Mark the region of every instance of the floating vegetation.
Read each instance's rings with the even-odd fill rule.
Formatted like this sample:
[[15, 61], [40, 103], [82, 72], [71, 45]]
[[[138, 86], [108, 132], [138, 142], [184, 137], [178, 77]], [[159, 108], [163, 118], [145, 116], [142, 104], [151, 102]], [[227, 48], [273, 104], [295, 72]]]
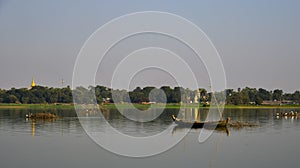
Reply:
[[229, 125], [231, 127], [237, 128], [250, 127], [255, 127], [259, 125], [255, 123], [242, 122], [240, 121], [233, 121], [235, 122], [230, 122]]
[[35, 119], [55, 119], [59, 118], [59, 116], [55, 114], [49, 113], [34, 113], [36, 114], [29, 113], [31, 114], [27, 114], [26, 117], [26, 118]]

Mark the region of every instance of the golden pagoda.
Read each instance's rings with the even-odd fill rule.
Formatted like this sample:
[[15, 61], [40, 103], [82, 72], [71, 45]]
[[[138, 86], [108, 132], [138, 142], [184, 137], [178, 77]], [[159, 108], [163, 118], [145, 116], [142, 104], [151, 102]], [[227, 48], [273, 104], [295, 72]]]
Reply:
[[35, 85], [36, 87], [36, 85], [33, 78], [32, 79], [32, 80], [30, 88], [33, 88]]

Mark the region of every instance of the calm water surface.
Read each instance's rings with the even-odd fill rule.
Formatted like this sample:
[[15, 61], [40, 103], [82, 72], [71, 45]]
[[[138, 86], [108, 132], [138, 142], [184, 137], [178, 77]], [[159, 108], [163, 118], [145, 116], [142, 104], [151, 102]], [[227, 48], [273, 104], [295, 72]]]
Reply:
[[[275, 113], [293, 110], [300, 111], [299, 109], [225, 109], [224, 117], [229, 117], [233, 120], [256, 123], [260, 125], [257, 127], [237, 129], [229, 128], [229, 134], [224, 131], [215, 131], [209, 139], [205, 142], [200, 144], [198, 140], [200, 129], [194, 129], [178, 144], [173, 148], [161, 154], [152, 157], [142, 158], [129, 158], [116, 155], [105, 150], [92, 141], [86, 134], [82, 128], [75, 112], [70, 110], [55, 110], [51, 111], [63, 117], [53, 121], [35, 121], [27, 120], [23, 117], [30, 112], [42, 112], [40, 111], [29, 111], [22, 109], [2, 109], [0, 112], [0, 168], [17, 168], [21, 167], [36, 168], [70, 168], [119, 167], [127, 168], [140, 167], [148, 168], [161, 167], [187, 168], [192, 167], [244, 168], [263, 167], [267, 168], [282, 167], [298, 167], [300, 155], [300, 118], [278, 118], [274, 117]], [[156, 134], [173, 124], [170, 115], [179, 111], [172, 109], [168, 109], [152, 122], [140, 123], [126, 119], [122, 114], [126, 113], [130, 113], [130, 110], [124, 110], [121, 115], [117, 110], [111, 110], [103, 112], [105, 118], [114, 127], [125, 134], [139, 136], [146, 136]], [[184, 114], [185, 119], [192, 120], [196, 117], [195, 113], [199, 112], [201, 119], [206, 116], [206, 111], [194, 109], [185, 109]], [[175, 127], [172, 134], [179, 134], [185, 130]], [[92, 114], [86, 112], [85, 116], [89, 119], [93, 120]], [[105, 130], [98, 121], [100, 129]]]

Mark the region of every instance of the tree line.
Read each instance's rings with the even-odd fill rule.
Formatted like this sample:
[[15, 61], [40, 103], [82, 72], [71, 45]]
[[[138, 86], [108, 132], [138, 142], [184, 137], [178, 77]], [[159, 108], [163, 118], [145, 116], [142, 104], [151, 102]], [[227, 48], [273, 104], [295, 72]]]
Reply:
[[[163, 86], [159, 88], [151, 87], [143, 87], [145, 88], [138, 87], [131, 91], [115, 89], [97, 85], [98, 86], [91, 86], [87, 88], [82, 87], [78, 87], [72, 90], [69, 86], [62, 88], [56, 88], [40, 86], [36, 86], [30, 89], [24, 88], [16, 89], [15, 87], [8, 90], [0, 89], [0, 103], [9, 103], [32, 104], [38, 104], [47, 103], [51, 104], [56, 103], [71, 103], [75, 100], [76, 103], [91, 103], [96, 100], [98, 104], [104, 102], [111, 103], [124, 103], [128, 102], [137, 103], [148, 102], [165, 103], [200, 103], [204, 105], [209, 103], [212, 98], [212, 93], [203, 88], [196, 90], [191, 90], [187, 88], [177, 87], [172, 88], [168, 86]], [[290, 102], [292, 104], [300, 104], [300, 92], [296, 91], [293, 93], [283, 93], [283, 90], [277, 89], [271, 91], [261, 88], [258, 89], [246, 87], [242, 89], [238, 88], [237, 90], [231, 89], [227, 89], [223, 92], [226, 97], [226, 104], [239, 105], [255, 104], [260, 105], [265, 101], [281, 102], [286, 101]], [[216, 92], [214, 95], [218, 95]]]
[[279, 102], [278, 104], [285, 102], [289, 102], [289, 104], [299, 104], [300, 102], [300, 92], [298, 91], [293, 92], [295, 93], [283, 93], [283, 91], [279, 89], [276, 89], [272, 91], [269, 91], [260, 87], [259, 89], [246, 87], [242, 89], [238, 88], [237, 91], [236, 91], [232, 89], [227, 89], [226, 92], [226, 103], [229, 104], [239, 105], [240, 104], [254, 104], [261, 105], [264, 101], [268, 101]]
[[11, 103], [34, 104], [51, 103], [49, 104], [58, 103], [72, 103], [73, 101], [72, 95], [72, 91], [69, 86], [64, 88], [54, 88], [50, 87], [50, 88], [42, 86], [35, 86], [30, 89], [25, 88], [15, 89], [17, 88], [12, 88], [8, 90], [0, 89], [0, 103]]

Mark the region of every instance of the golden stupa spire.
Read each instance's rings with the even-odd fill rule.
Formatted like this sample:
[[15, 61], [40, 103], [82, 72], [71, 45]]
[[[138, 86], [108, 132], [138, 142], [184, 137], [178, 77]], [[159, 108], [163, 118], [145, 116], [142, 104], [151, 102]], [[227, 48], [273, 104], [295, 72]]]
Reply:
[[36, 86], [33, 78], [32, 77], [31, 88], [35, 86]]

